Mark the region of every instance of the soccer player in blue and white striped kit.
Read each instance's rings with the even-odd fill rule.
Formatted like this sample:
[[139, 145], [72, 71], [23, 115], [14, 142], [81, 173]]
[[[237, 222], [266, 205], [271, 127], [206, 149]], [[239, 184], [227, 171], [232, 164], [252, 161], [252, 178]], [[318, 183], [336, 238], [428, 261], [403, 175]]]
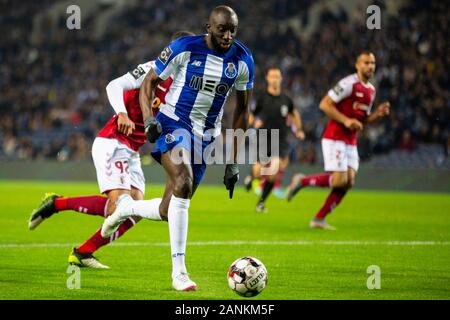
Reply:
[[[195, 290], [198, 286], [189, 278], [185, 264], [189, 204], [194, 192], [204, 176], [206, 165], [202, 155], [206, 147], [211, 144], [221, 131], [221, 121], [224, 105], [233, 87], [236, 92], [236, 106], [233, 117], [233, 129], [246, 129], [248, 104], [252, 92], [254, 75], [254, 63], [251, 53], [242, 43], [235, 39], [238, 26], [238, 18], [233, 9], [227, 6], [218, 6], [211, 11], [207, 25], [207, 34], [183, 37], [173, 42], [163, 50], [156, 62], [156, 67], [148, 73], [141, 87], [140, 100], [147, 136], [150, 142], [156, 143], [151, 155], [164, 167], [168, 177], [165, 191], [163, 197], [146, 201], [145, 210], [142, 201], [136, 201], [127, 195], [118, 199], [116, 211], [106, 219], [102, 229], [102, 236], [110, 236], [122, 221], [130, 216], [140, 216], [154, 220], [168, 220], [172, 259], [172, 288], [181, 291]], [[160, 106], [160, 111], [156, 118], [152, 118], [150, 110], [154, 87], [171, 75], [174, 80], [166, 96], [166, 103]], [[224, 183], [232, 198], [234, 186], [239, 178], [239, 170], [236, 162], [236, 150], [233, 156], [234, 163], [226, 165]], [[173, 154], [180, 156], [188, 161], [174, 161]], [[237, 150], [235, 138], [233, 149]]]

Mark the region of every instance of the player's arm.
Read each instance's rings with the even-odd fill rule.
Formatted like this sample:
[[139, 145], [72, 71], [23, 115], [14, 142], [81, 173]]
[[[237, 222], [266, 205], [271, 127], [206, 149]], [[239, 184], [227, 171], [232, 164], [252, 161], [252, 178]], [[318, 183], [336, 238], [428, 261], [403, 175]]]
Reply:
[[[248, 89], [246, 90], [236, 90], [236, 106], [233, 115], [233, 130], [241, 129], [245, 131], [248, 127], [248, 121], [247, 117], [248, 113], [248, 106], [250, 98], [252, 93], [252, 89]], [[227, 190], [229, 190], [229, 194], [230, 200], [233, 196], [234, 186], [239, 179], [239, 169], [237, 163], [238, 137], [234, 135], [232, 140], [233, 145], [231, 159], [230, 159], [232, 163], [226, 165], [225, 173], [223, 181], [225, 185]]]
[[320, 109], [330, 118], [338, 122], [343, 124], [347, 128], [353, 130], [361, 130], [363, 127], [362, 123], [356, 119], [350, 118], [346, 116], [342, 113], [336, 108], [336, 104], [329, 95], [323, 97], [320, 103]]
[[147, 135], [149, 142], [154, 143], [161, 133], [162, 129], [160, 124], [157, 120], [153, 118], [151, 110], [152, 104], [154, 97], [154, 90], [156, 87], [162, 80], [156, 73], [152, 67], [149, 71], [145, 77], [140, 88], [139, 95], [139, 100], [143, 118], [144, 122], [145, 131]]
[[144, 79], [140, 88], [139, 96], [139, 100], [142, 112], [144, 123], [147, 119], [152, 118], [151, 108], [154, 98], [154, 91], [157, 86], [162, 80], [158, 76], [153, 69], [150, 69]]
[[129, 119], [123, 97], [123, 92], [134, 88], [135, 84], [131, 76], [128, 73], [111, 81], [110, 81], [106, 87], [107, 96], [109, 101], [115, 112], [118, 116], [117, 121], [119, 133], [120, 132], [127, 135], [131, 134], [135, 127], [134, 122]]
[[341, 113], [335, 105], [351, 95], [353, 88], [353, 82], [352, 77], [347, 77], [340, 80], [333, 88], [329, 90], [326, 96], [321, 100], [320, 105], [320, 109], [325, 112], [328, 117], [344, 125], [348, 129], [357, 131], [362, 129], [363, 127], [362, 123], [356, 119], [350, 118]]
[[375, 111], [376, 112], [371, 113], [367, 118], [367, 122], [373, 122], [385, 116], [389, 115], [390, 111], [390, 103], [387, 101], [378, 105]]
[[[233, 115], [233, 130], [241, 129], [245, 131], [248, 127], [247, 123], [248, 111], [248, 106], [250, 98], [252, 93], [252, 89], [247, 90], [243, 91], [236, 90], [236, 106]], [[234, 162], [236, 162], [237, 156], [237, 139], [235, 136], [233, 143], [233, 153], [234, 151], [233, 158]]]
[[[240, 65], [238, 74], [235, 81], [236, 97], [236, 106], [233, 115], [233, 129], [235, 130], [239, 129], [246, 130], [248, 126], [248, 120], [247, 118], [250, 100], [253, 88], [254, 76], [254, 63], [253, 58], [249, 52], [243, 59]], [[227, 164], [223, 181], [226, 188], [229, 192], [230, 199], [232, 199], [234, 187], [239, 178], [239, 168], [237, 164], [237, 160], [238, 140], [236, 136], [234, 136], [233, 141], [232, 156], [231, 163]]]
[[185, 48], [185, 43], [183, 38], [179, 38], [166, 47], [155, 61], [154, 66], [147, 74], [141, 86], [139, 97], [139, 100], [143, 116], [145, 131], [149, 142], [154, 143], [161, 134], [162, 130], [161, 125], [157, 119], [153, 118], [151, 110], [155, 89], [158, 85], [160, 83], [178, 72], [180, 67], [189, 61], [189, 55]]

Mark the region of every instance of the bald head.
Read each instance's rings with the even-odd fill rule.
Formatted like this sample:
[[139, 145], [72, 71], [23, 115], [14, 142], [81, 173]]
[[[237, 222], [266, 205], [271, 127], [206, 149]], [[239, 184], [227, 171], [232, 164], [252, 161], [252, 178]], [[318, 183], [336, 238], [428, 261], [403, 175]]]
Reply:
[[228, 20], [235, 20], [236, 23], [238, 23], [238, 19], [237, 15], [234, 10], [230, 7], [229, 6], [221, 5], [222, 6], [218, 6], [211, 11], [211, 12], [208, 20], [210, 24], [212, 20], [217, 18], [217, 16], [221, 15]]
[[233, 9], [227, 6], [222, 5], [213, 9], [210, 14], [207, 25], [207, 29], [208, 35], [206, 40], [209, 47], [220, 52], [224, 52], [228, 51], [232, 44], [235, 36], [237, 32], [238, 24], [238, 19], [237, 15]]

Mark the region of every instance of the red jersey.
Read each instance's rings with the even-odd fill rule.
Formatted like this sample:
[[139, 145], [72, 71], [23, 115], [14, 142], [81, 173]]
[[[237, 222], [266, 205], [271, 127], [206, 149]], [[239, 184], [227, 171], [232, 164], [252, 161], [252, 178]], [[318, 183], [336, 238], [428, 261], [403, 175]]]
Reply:
[[[135, 130], [128, 136], [118, 131], [117, 119], [119, 115], [114, 115], [106, 124], [98, 134], [97, 137], [116, 139], [127, 146], [134, 151], [138, 151], [140, 147], [146, 143], [146, 138], [141, 108], [139, 101], [139, 88], [125, 91], [123, 94], [124, 102], [129, 119], [135, 123]], [[155, 91], [155, 100], [160, 101], [160, 103], [165, 103], [165, 97], [173, 81], [172, 77], [170, 77], [159, 84]], [[152, 107], [152, 111], [155, 117], [159, 109], [159, 103], [156, 107], [154, 102]]]
[[[328, 95], [336, 104], [336, 108], [347, 117], [356, 119], [361, 122], [365, 122], [370, 112], [375, 96], [376, 91], [373, 85], [369, 83], [365, 83], [361, 81], [356, 73], [346, 77], [339, 81], [337, 85], [332, 89], [328, 91]], [[332, 119], [330, 119], [323, 134], [323, 138], [344, 141], [346, 144], [357, 145], [357, 132], [346, 128], [344, 125]]]

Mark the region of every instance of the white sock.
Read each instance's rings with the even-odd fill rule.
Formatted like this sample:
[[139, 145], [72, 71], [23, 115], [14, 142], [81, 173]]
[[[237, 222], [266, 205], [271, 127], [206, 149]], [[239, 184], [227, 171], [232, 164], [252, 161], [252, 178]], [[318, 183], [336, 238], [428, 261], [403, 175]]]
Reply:
[[130, 204], [128, 206], [130, 216], [139, 216], [148, 219], [158, 221], [162, 221], [159, 211], [159, 207], [162, 200], [161, 198], [157, 198], [149, 200], [136, 200], [130, 201]]
[[188, 211], [190, 200], [176, 197], [172, 195], [168, 209], [168, 220], [171, 249], [172, 261], [172, 278], [182, 272], [187, 274], [187, 270], [185, 264], [185, 258], [187, 237], [188, 225]]

